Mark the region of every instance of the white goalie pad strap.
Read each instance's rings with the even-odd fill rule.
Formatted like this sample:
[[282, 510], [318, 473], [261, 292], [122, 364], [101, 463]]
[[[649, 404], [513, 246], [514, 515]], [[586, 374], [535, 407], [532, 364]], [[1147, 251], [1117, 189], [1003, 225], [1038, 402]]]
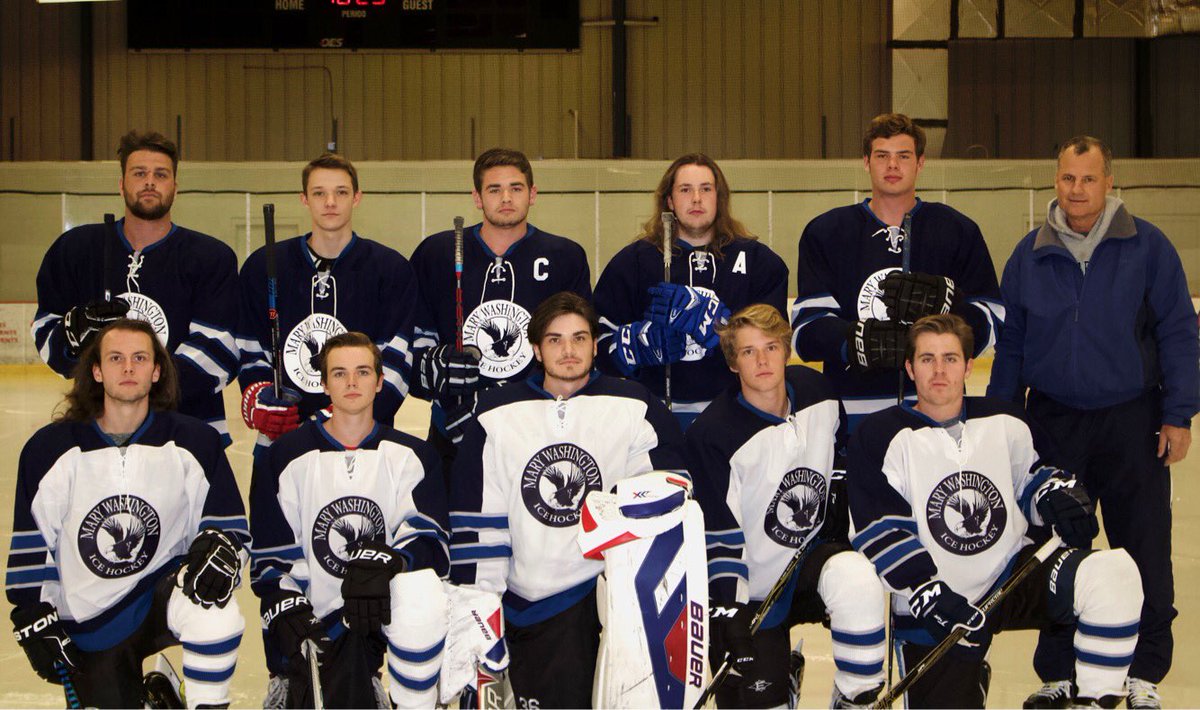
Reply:
[[581, 516], [582, 523], [579, 543], [585, 557], [592, 559], [603, 559], [604, 551], [614, 546], [634, 540], [650, 538], [678, 524], [683, 515], [683, 506], [691, 493], [691, 483], [686, 477], [667, 471], [653, 471], [648, 473], [621, 480], [616, 484], [614, 493], [590, 492], [585, 500]]
[[477, 665], [497, 675], [508, 668], [509, 657], [504, 637], [504, 628], [500, 597], [497, 593], [445, 583], [449, 604], [449, 625], [440, 678], [439, 699], [442, 704], [447, 705], [468, 685], [476, 680]]

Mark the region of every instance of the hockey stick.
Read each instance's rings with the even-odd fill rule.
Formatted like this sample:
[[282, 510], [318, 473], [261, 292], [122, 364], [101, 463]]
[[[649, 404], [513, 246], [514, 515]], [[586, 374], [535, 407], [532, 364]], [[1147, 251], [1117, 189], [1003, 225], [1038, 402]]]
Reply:
[[265, 238], [265, 255], [267, 279], [267, 300], [271, 345], [274, 397], [282, 398], [283, 370], [279, 320], [276, 304], [277, 300], [277, 275], [275, 253], [275, 226], [274, 215], [275, 207], [273, 203], [265, 203], [263, 207]]
[[302, 646], [304, 652], [308, 659], [310, 675], [310, 680], [313, 696], [314, 710], [324, 710], [324, 706], [323, 693], [320, 678], [320, 667], [318, 658], [319, 652], [317, 645], [312, 639], [304, 639]]
[[453, 220], [454, 232], [454, 263], [456, 284], [455, 293], [456, 315], [456, 350], [461, 353], [463, 349], [463, 334], [464, 322], [462, 280], [464, 259], [463, 228], [465, 219], [461, 216], [455, 216]]
[[[870, 706], [874, 708], [889, 708], [899, 698], [921, 677], [970, 632], [964, 625], [958, 625], [917, 664], [895, 686]], [[999, 587], [978, 606], [985, 616], [995, 607], [1041, 564], [1045, 562], [1062, 544], [1060, 537], [1055, 533]]]
[[112, 292], [108, 285], [108, 279], [111, 267], [112, 251], [114, 242], [118, 241], [119, 237], [115, 224], [115, 216], [111, 213], [104, 213], [105, 237], [103, 245], [102, 281], [102, 285], [104, 292], [104, 300], [107, 302], [112, 300]]
[[83, 707], [80, 701], [70, 674], [68, 667], [61, 661], [56, 661], [54, 664], [58, 677], [62, 685], [67, 708], [81, 708]]
[[[796, 570], [800, 567], [814, 548], [823, 543], [821, 539], [815, 538], [805, 546], [797, 550], [772, 588], [764, 598], [752, 619], [749, 628], [751, 637], [756, 633], [770, 610], [782, 594]], [[732, 665], [727, 653], [720, 666], [702, 693], [694, 708], [698, 709], [703, 707], [711, 698], [732, 669]]]
[[[660, 216], [663, 227], [663, 258], [664, 282], [671, 283], [671, 267], [673, 244], [672, 236], [675, 219], [674, 213], [670, 211], [662, 211]], [[672, 386], [671, 363], [667, 362], [664, 366], [664, 399], [667, 409], [672, 411]]]

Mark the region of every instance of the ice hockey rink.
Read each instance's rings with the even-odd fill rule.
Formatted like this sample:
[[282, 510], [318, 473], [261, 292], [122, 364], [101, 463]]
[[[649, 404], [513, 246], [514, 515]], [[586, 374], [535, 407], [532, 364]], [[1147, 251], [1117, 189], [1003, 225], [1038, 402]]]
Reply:
[[[1200, 635], [1200, 568], [1195, 540], [1200, 534], [1200, 516], [1192, 506], [1200, 496], [1200, 451], [1194, 450], [1187, 460], [1174, 468], [1174, 548], [1176, 603], [1180, 614], [1175, 623], [1175, 656], [1173, 669], [1160, 688], [1165, 707], [1200, 707], [1200, 652], [1196, 640]], [[11, 499], [19, 453], [30, 435], [47, 421], [66, 388], [66, 382], [41, 365], [0, 365], [0, 385], [6, 393], [0, 406], [7, 425], [0, 434], [0, 519], [5, 557], [11, 540]], [[997, 639], [989, 657], [994, 671], [988, 707], [1019, 707], [1025, 696], [1039, 685], [1030, 665], [1036, 632], [1006, 632]], [[63, 707], [62, 691], [37, 677], [9, 633], [0, 636], [0, 707]], [[260, 707], [268, 680], [261, 656], [257, 600], [245, 584], [236, 595], [248, 623], [233, 684], [232, 703], [233, 707]], [[799, 706], [807, 708], [828, 707], [833, 669], [828, 630], [816, 625], [796, 627], [792, 642], [803, 636], [806, 671]], [[240, 403], [233, 387], [226, 390], [226, 409], [234, 442], [227, 452], [244, 497], [249, 489], [253, 438], [237, 415]], [[428, 422], [428, 404], [411, 398], [405, 401], [397, 417], [397, 427], [423, 438]], [[968, 385], [972, 394], [979, 394], [986, 388], [989, 360], [980, 360]], [[177, 647], [166, 653], [179, 668], [179, 652]]]

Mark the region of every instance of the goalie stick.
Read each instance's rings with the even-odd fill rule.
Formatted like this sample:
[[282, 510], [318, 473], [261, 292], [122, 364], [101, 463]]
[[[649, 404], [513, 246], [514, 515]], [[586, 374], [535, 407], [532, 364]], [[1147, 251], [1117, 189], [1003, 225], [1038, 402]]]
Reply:
[[[796, 570], [800, 567], [814, 548], [824, 542], [818, 538], [813, 538], [808, 544], [797, 550], [772, 588], [764, 598], [752, 619], [749, 627], [751, 637], [755, 634], [765, 619], [769, 611], [782, 594]], [[727, 676], [732, 667], [727, 653], [721, 664], [704, 690], [694, 707], [698, 709], [704, 707]]]
[[[958, 625], [918, 663], [891, 689], [873, 703], [871, 708], [890, 708], [899, 697], [968, 634], [969, 630], [966, 626]], [[999, 587], [978, 606], [985, 616], [995, 607], [1041, 564], [1045, 562], [1062, 544], [1060, 537], [1055, 533]]]
[[277, 294], [277, 275], [275, 255], [275, 224], [274, 217], [275, 207], [273, 203], [265, 203], [263, 207], [265, 238], [265, 256], [267, 279], [267, 295], [268, 317], [270, 331], [274, 397], [282, 398], [283, 371], [279, 319], [276, 306]]
[[[667, 283], [671, 283], [671, 268], [673, 244], [672, 236], [675, 219], [674, 213], [670, 211], [662, 211], [660, 217], [663, 227], [663, 267], [664, 273], [663, 280]], [[664, 366], [664, 402], [668, 410], [672, 410], [672, 387], [671, 362], [666, 362]]]

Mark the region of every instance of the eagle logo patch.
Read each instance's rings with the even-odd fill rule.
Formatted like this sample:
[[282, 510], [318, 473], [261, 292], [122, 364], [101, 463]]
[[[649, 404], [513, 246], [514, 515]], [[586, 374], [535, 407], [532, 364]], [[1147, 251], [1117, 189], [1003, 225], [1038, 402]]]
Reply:
[[161, 343], [166, 347], [170, 336], [169, 322], [163, 308], [153, 299], [143, 294], [134, 292], [121, 293], [119, 298], [126, 300], [130, 307], [126, 317], [130, 319], [145, 321], [151, 325]]
[[294, 384], [303, 392], [314, 394], [322, 392], [317, 356], [327, 340], [332, 337], [347, 332], [345, 326], [334, 316], [322, 313], [313, 313], [295, 326], [282, 344], [284, 369]]
[[510, 301], [497, 299], [483, 302], [465, 318], [463, 326], [463, 345], [473, 345], [479, 349], [482, 355], [479, 367], [481, 374], [493, 379], [507, 379], [521, 373], [533, 359], [533, 350], [527, 338], [527, 330], [531, 317], [529, 312], [521, 306]]
[[97, 576], [108, 579], [130, 576], [144, 570], [156, 553], [161, 534], [160, 516], [145, 499], [130, 495], [114, 495], [102, 500], [85, 515], [79, 530], [77, 540], [80, 555], [85, 565]]
[[340, 578], [345, 576], [347, 559], [355, 543], [366, 540], [386, 542], [386, 525], [382, 511], [376, 501], [360, 496], [346, 496], [333, 501], [320, 510], [314, 521], [311, 536], [311, 546], [314, 554], [322, 567], [331, 575]]
[[999, 490], [991, 480], [977, 472], [965, 471], [947, 476], [932, 491], [925, 507], [926, 517], [931, 534], [941, 547], [957, 555], [974, 555], [987, 550], [996, 544], [1007, 526], [1007, 507]]
[[826, 503], [827, 481], [822, 475], [811, 469], [802, 467], [792, 470], [785, 474], [767, 509], [764, 524], [765, 533], [773, 540], [786, 547], [800, 548], [823, 521]]
[[546, 447], [537, 452], [525, 466], [521, 481], [521, 495], [527, 509], [535, 518], [547, 526], [559, 528], [572, 526], [578, 522], [583, 501], [589, 491], [602, 489], [602, 478], [597, 464], [590, 454], [576, 445], [564, 443]]

